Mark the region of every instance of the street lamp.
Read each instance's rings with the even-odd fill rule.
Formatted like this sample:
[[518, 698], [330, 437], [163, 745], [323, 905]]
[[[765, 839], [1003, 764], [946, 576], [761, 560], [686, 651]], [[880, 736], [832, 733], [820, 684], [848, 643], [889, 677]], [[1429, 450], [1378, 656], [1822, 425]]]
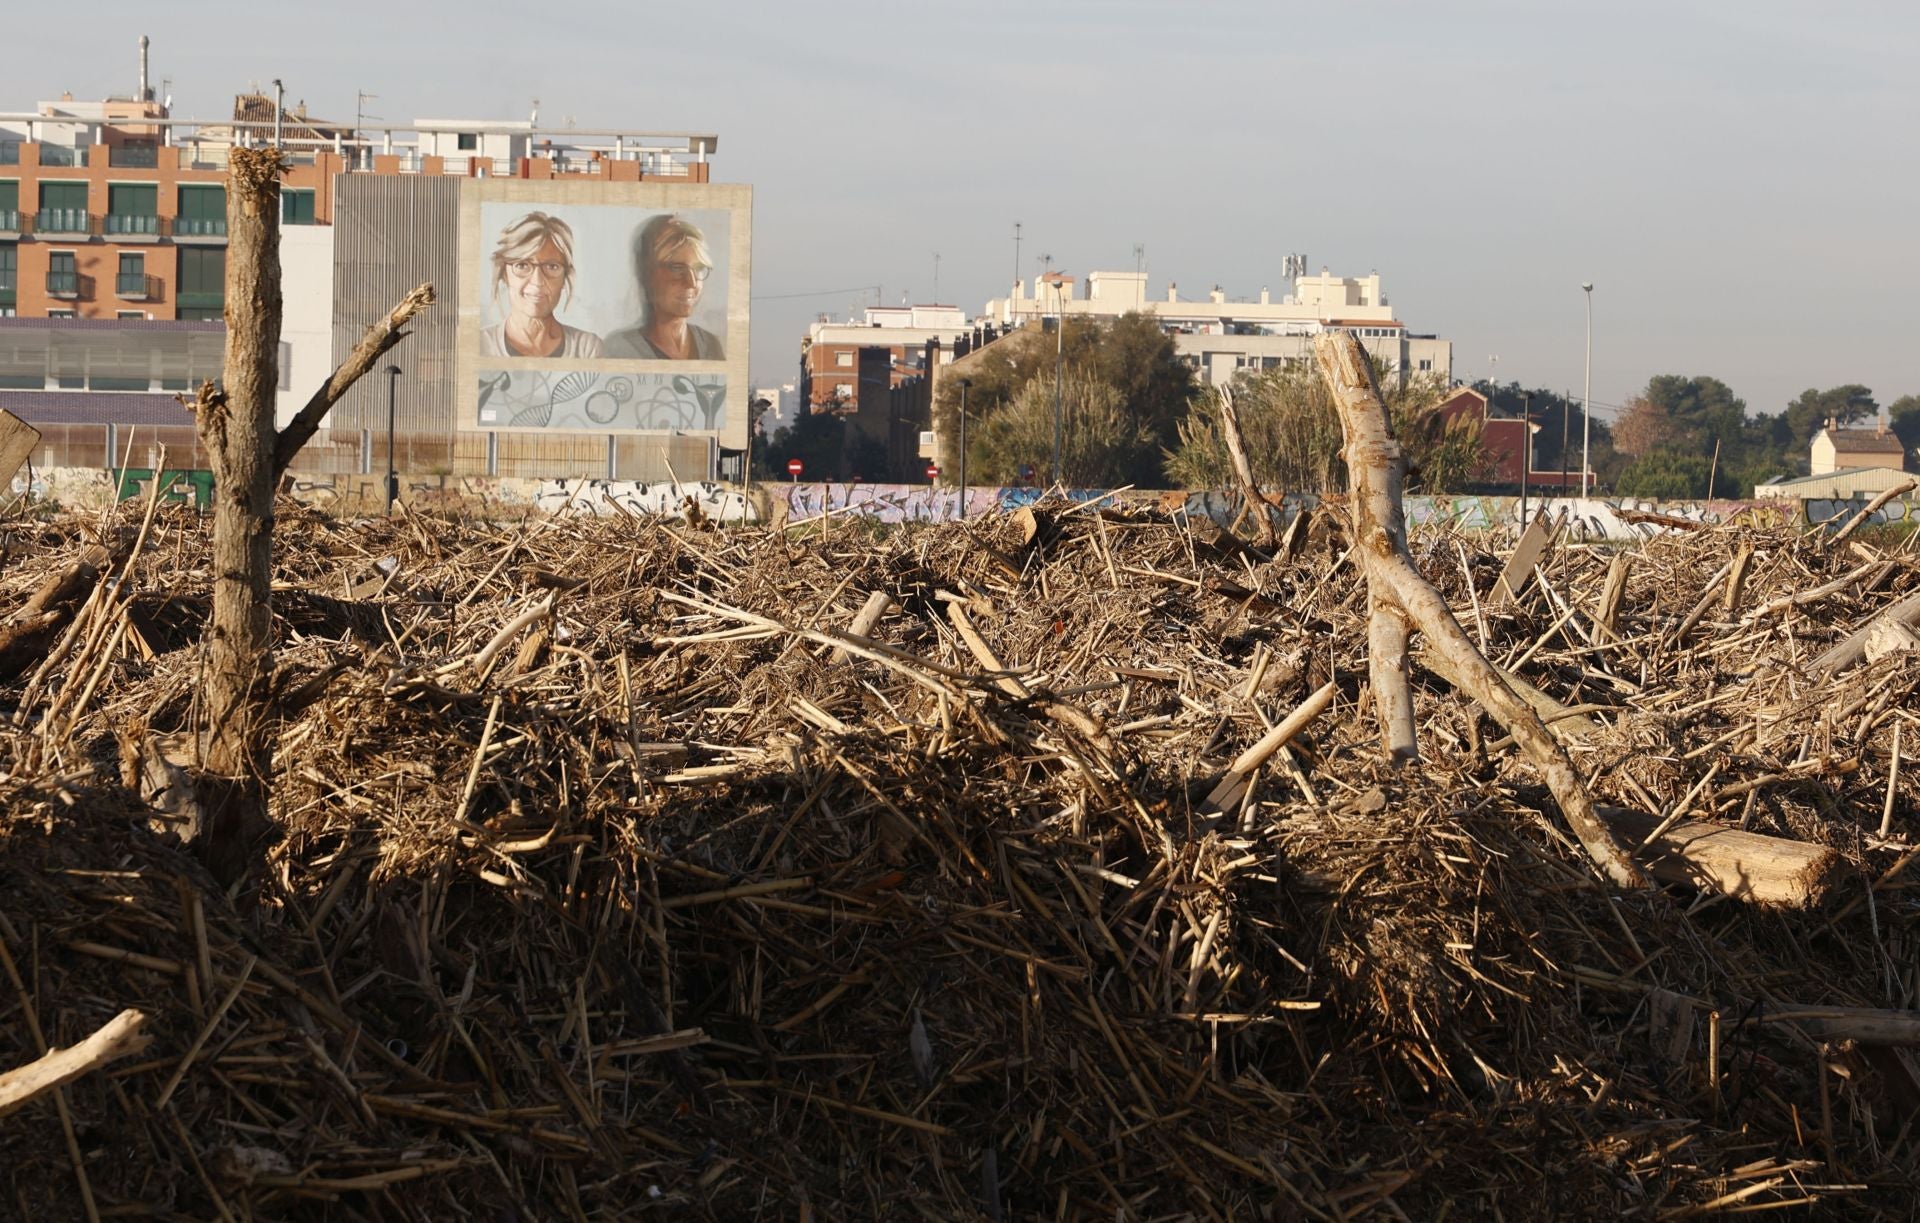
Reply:
[[397, 498], [398, 484], [395, 450], [395, 427], [397, 380], [403, 370], [396, 365], [389, 365], [386, 369], [389, 379], [388, 448], [388, 465], [386, 485], [386, 516], [391, 517], [393, 505]]
[[1582, 282], [1586, 306], [1586, 333], [1585, 380], [1583, 392], [1583, 464], [1582, 497], [1588, 497], [1590, 476], [1591, 392], [1592, 310], [1593, 282]]
[[959, 450], [958, 471], [959, 493], [958, 518], [965, 521], [967, 507], [967, 447], [966, 434], [967, 414], [966, 401], [970, 380], [962, 377], [958, 383], [960, 392], [959, 409]]

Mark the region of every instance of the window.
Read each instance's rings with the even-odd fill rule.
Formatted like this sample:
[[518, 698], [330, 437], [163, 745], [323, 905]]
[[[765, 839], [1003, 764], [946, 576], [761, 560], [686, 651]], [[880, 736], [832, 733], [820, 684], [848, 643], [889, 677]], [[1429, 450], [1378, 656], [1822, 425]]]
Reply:
[[111, 234], [158, 234], [157, 184], [108, 184], [108, 214], [106, 220], [106, 233]]
[[[218, 322], [224, 320], [224, 310], [220, 307], [205, 308], [199, 307], [180, 307], [175, 314], [179, 321], [211, 321]], [[168, 389], [186, 389], [182, 386]]]
[[84, 182], [54, 182], [40, 183], [39, 212], [35, 227], [41, 232], [64, 233], [85, 233], [88, 229], [88, 184]]
[[1418, 362], [1418, 370], [1424, 372], [1432, 370], [1432, 363], [1431, 359], [1420, 359]]
[[119, 297], [147, 297], [148, 289], [144, 266], [145, 255], [141, 253], [121, 253], [118, 258], [116, 292]]
[[50, 319], [71, 319], [76, 317], [75, 311], [71, 309], [49, 309], [46, 317]]
[[282, 216], [281, 220], [283, 225], [315, 225], [315, 191], [308, 189], [296, 189], [282, 191]]
[[11, 304], [16, 287], [17, 269], [17, 247], [10, 245], [0, 246], [0, 300]]
[[[64, 297], [77, 297], [79, 291], [76, 254], [71, 251], [55, 251], [49, 253], [49, 262], [46, 280], [46, 290], [49, 296]], [[59, 317], [59, 315], [50, 313], [49, 317]], [[70, 317], [72, 312], [68, 311], [66, 315]]]
[[835, 363], [837, 367], [846, 368], [852, 367], [853, 363], [853, 353], [844, 351], [835, 354]]
[[18, 211], [19, 185], [17, 181], [0, 181], [0, 228], [13, 230], [18, 228]]
[[224, 186], [214, 185], [193, 185], [179, 187], [179, 204], [174, 233], [180, 236], [224, 236], [226, 232], [226, 203]]
[[[177, 294], [180, 318], [221, 318], [223, 310], [226, 250], [222, 247], [189, 247], [179, 248], [179, 272]], [[209, 312], [189, 314], [189, 310]]]
[[457, 150], [462, 151], [476, 151], [478, 147], [478, 138], [476, 133], [458, 133], [457, 138]]
[[145, 311], [134, 311], [122, 310], [116, 312], [116, 318], [122, 320], [145, 320], [149, 317]]

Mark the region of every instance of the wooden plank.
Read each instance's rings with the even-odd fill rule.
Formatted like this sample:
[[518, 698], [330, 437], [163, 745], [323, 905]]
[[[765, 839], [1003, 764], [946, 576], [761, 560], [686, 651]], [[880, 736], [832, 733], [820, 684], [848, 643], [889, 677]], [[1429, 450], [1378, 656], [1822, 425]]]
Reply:
[[0, 409], [0, 482], [10, 482], [14, 475], [41, 442], [41, 432], [6, 409]]
[[1553, 529], [1544, 520], [1536, 518], [1527, 525], [1499, 577], [1489, 601], [1493, 605], [1517, 599], [1531, 581], [1534, 568], [1541, 560], [1552, 543]]

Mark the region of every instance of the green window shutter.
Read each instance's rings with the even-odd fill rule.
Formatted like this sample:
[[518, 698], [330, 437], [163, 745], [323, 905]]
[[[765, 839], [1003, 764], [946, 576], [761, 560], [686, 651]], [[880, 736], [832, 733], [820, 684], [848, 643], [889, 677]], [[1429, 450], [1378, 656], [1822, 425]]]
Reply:
[[[201, 247], [190, 246], [179, 248], [180, 262], [177, 294], [179, 306], [213, 310], [216, 318], [224, 300], [225, 249], [221, 247]], [[183, 308], [181, 317], [187, 317]]]
[[312, 225], [316, 223], [315, 214], [315, 192], [311, 190], [298, 189], [282, 191], [282, 223], [292, 225]]
[[40, 208], [45, 209], [68, 210], [86, 212], [88, 207], [88, 184], [83, 182], [41, 182], [40, 187]]
[[109, 184], [109, 214], [124, 216], [157, 216], [157, 184]]
[[19, 204], [19, 185], [17, 181], [0, 181], [0, 212], [6, 212], [17, 211]]
[[144, 275], [144, 255], [139, 253], [121, 253], [118, 258], [118, 274], [123, 276]]

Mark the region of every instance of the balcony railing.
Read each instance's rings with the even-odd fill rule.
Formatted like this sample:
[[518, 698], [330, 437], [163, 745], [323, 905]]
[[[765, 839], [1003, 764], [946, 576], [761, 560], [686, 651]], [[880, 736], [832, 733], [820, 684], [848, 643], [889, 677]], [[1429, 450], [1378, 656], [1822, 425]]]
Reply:
[[227, 222], [225, 218], [191, 218], [179, 217], [174, 220], [173, 231], [175, 237], [224, 237], [227, 233]]
[[16, 292], [17, 276], [16, 269], [12, 268], [0, 269], [0, 295], [12, 295]]
[[0, 141], [0, 165], [19, 165], [21, 141]]
[[20, 227], [20, 212], [16, 209], [0, 209], [0, 232], [18, 232]]
[[90, 214], [84, 209], [58, 208], [41, 208], [36, 216], [35, 229], [37, 233], [63, 233], [86, 234], [90, 229]]
[[116, 275], [116, 296], [127, 300], [152, 300], [158, 298], [158, 279], [141, 272], [123, 272]]
[[85, 147], [72, 147], [42, 143], [39, 147], [40, 151], [40, 164], [44, 167], [84, 167], [88, 165], [89, 149]]
[[137, 144], [110, 146], [108, 157], [110, 167], [122, 168], [156, 168], [158, 164], [158, 149], [155, 145]]
[[49, 296], [59, 298], [78, 298], [80, 291], [80, 277], [77, 271], [51, 270], [46, 273], [46, 291]]
[[160, 232], [160, 218], [156, 215], [147, 215], [108, 213], [104, 219], [104, 232], [109, 235], [150, 235], [157, 236]]

